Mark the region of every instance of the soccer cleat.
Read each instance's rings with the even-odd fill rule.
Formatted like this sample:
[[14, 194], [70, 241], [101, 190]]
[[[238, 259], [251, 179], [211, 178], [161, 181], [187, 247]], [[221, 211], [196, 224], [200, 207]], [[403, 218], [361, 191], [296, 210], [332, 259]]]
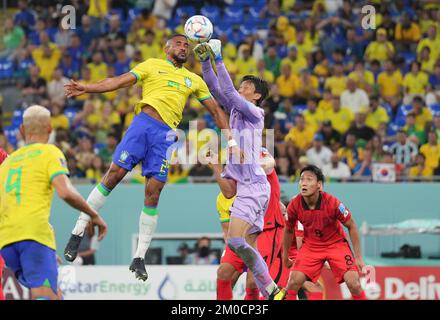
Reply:
[[217, 39], [213, 39], [208, 42], [208, 46], [209, 46], [213, 55], [216, 61], [217, 60], [222, 59], [221, 52], [221, 41]]
[[145, 281], [148, 279], [148, 274], [146, 271], [145, 266], [144, 259], [137, 257], [138, 258], [134, 258], [129, 268], [129, 270], [135, 273], [135, 277], [140, 280]]
[[271, 294], [269, 296], [268, 300], [285, 300], [287, 293], [286, 289], [283, 288], [279, 288], [276, 290]]
[[72, 262], [76, 259], [81, 241], [83, 237], [78, 235], [71, 234], [71, 236], [65, 248], [64, 252], [64, 256], [67, 261]]
[[193, 50], [195, 54], [201, 62], [203, 62], [209, 59], [210, 54], [210, 50], [208, 46], [204, 43], [200, 43], [202, 44], [198, 44]]

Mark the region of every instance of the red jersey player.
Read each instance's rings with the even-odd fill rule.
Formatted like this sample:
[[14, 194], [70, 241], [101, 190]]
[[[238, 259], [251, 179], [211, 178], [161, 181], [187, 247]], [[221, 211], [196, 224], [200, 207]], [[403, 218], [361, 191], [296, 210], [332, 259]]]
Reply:
[[[355, 300], [366, 300], [365, 294], [361, 287], [359, 275], [363, 268], [364, 264], [361, 253], [358, 229], [349, 210], [335, 197], [322, 191], [324, 176], [319, 168], [313, 165], [308, 165], [301, 170], [300, 179], [300, 194], [291, 200], [287, 208], [288, 220], [285, 230], [284, 241], [284, 246], [290, 245], [294, 234], [294, 227], [299, 220], [304, 228], [304, 242], [299, 251], [293, 266], [293, 270], [287, 286], [287, 300], [296, 300], [298, 291], [307, 279], [315, 283], [319, 277], [324, 264], [327, 260], [338, 283], [345, 282]], [[354, 257], [341, 224], [348, 229], [355, 253]], [[286, 255], [283, 260], [287, 260]]]
[[[3, 275], [4, 261], [0, 254], [0, 300], [4, 300], [5, 299], [2, 288], [2, 277]], [[7, 152], [0, 148], [0, 166], [6, 158], [8, 156]]]
[[[263, 147], [261, 155], [261, 164], [267, 175], [268, 181], [271, 187], [271, 192], [267, 210], [264, 219], [264, 228], [262, 233], [258, 237], [257, 248], [263, 258], [268, 266], [270, 275], [279, 286], [285, 286], [290, 271], [282, 264], [282, 245], [283, 231], [285, 224], [285, 219], [282, 211], [280, 207], [280, 187], [277, 174], [274, 169], [275, 161], [267, 150]], [[229, 300], [233, 298], [232, 289], [237, 279], [245, 271], [246, 266], [242, 260], [226, 245], [225, 250], [222, 256], [221, 263], [217, 272], [217, 300]], [[224, 234], [228, 232], [229, 208], [232, 205], [235, 194], [235, 189], [221, 177], [222, 165], [213, 163], [214, 172], [220, 187], [221, 191], [217, 199], [217, 205]], [[246, 282], [246, 293], [245, 300], [258, 300], [260, 297], [260, 293], [250, 273], [248, 272]]]

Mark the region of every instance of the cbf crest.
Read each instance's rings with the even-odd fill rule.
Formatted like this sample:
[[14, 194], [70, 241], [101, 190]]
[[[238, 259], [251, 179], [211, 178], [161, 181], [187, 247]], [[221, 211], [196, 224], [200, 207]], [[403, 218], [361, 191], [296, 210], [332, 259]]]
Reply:
[[192, 80], [190, 78], [186, 77], [184, 78], [185, 84], [187, 87], [191, 87], [192, 85]]

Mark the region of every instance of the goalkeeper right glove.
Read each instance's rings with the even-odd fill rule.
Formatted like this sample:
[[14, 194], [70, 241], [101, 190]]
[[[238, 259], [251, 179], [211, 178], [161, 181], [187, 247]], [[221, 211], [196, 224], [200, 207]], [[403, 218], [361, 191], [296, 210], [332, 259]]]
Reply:
[[198, 44], [193, 50], [195, 54], [201, 62], [207, 61], [209, 59], [210, 55], [210, 51], [205, 43], [200, 43], [202, 44]]

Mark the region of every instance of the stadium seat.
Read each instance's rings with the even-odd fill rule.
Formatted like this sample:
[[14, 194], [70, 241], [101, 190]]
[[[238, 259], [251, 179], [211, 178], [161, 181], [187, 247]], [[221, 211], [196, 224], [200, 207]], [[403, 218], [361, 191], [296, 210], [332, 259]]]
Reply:
[[17, 146], [18, 142], [17, 137], [19, 133], [19, 127], [9, 126], [4, 128], [4, 133], [9, 143], [15, 148], [17, 148]]
[[5, 79], [12, 78], [13, 76], [13, 65], [12, 61], [5, 59], [0, 59], [0, 79]]
[[192, 6], [182, 6], [176, 9], [176, 16], [178, 16], [180, 18], [187, 16], [190, 17], [196, 14], [196, 11], [194, 7]]
[[11, 126], [17, 128], [22, 124], [23, 120], [23, 115], [24, 111], [21, 109], [18, 109], [14, 110], [11, 123]]
[[141, 14], [141, 11], [137, 8], [133, 8], [129, 9], [128, 13], [128, 17], [126, 17], [132, 21], [134, 21], [135, 20], [137, 16]]
[[405, 59], [405, 64], [408, 65], [415, 60], [416, 60], [416, 53], [414, 52], [403, 52], [399, 53], [399, 56]]
[[243, 20], [243, 8], [239, 7], [227, 7], [224, 12], [223, 18], [224, 20], [230, 22], [228, 23], [232, 25], [236, 24], [240, 24]]
[[69, 107], [64, 110], [64, 115], [68, 118], [69, 122], [69, 126], [72, 126], [73, 122], [74, 119], [78, 111], [77, 109], [72, 107]]
[[406, 122], [406, 117], [401, 115], [397, 115], [395, 120], [394, 121], [394, 125], [398, 128], [404, 127]]
[[216, 6], [209, 5], [204, 7], [201, 10], [201, 14], [207, 17], [214, 25], [219, 21], [220, 15], [220, 9]]
[[259, 2], [255, 4], [250, 8], [250, 14], [255, 18], [259, 18], [260, 14], [260, 13], [263, 9], [265, 7], [265, 3]]
[[438, 104], [433, 104], [429, 106], [429, 107], [431, 111], [433, 116], [440, 116], [440, 103]]
[[403, 117], [401, 116], [405, 117], [412, 109], [412, 106], [410, 105], [401, 105], [398, 109], [398, 111], [396, 117], [396, 118], [399, 117]]
[[307, 109], [307, 105], [294, 105], [293, 108], [296, 113], [303, 114], [306, 109]]
[[254, 20], [252, 19], [245, 21], [240, 26], [240, 30], [244, 35], [253, 34], [255, 33], [257, 28], [256, 29], [256, 24]]

